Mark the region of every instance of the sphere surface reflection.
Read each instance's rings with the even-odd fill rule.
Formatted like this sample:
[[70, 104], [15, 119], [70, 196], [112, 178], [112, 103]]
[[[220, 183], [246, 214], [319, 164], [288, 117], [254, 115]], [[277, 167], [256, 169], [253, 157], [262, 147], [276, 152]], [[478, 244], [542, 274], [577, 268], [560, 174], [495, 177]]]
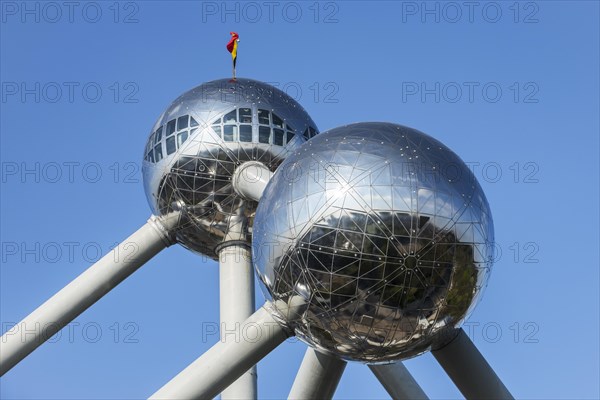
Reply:
[[459, 157], [439, 141], [414, 129], [390, 123], [358, 123], [333, 129], [317, 136], [293, 151], [278, 169], [262, 197], [255, 216], [253, 246], [254, 266], [268, 294], [278, 305], [301, 299], [304, 306], [289, 323], [300, 338], [318, 349], [336, 354], [343, 358], [371, 363], [391, 361], [415, 356], [441, 344], [453, 330], [461, 324], [476, 304], [487, 282], [493, 259], [493, 223], [487, 200], [475, 177]]
[[164, 112], [155, 124], [148, 139], [144, 153], [143, 171], [144, 187], [149, 204], [156, 215], [164, 215], [175, 209], [183, 209], [185, 225], [176, 232], [176, 240], [190, 250], [216, 258], [217, 246], [226, 240], [241, 240], [249, 243], [251, 239], [250, 229], [256, 208], [256, 202], [243, 199], [232, 189], [231, 178], [236, 168], [245, 161], [258, 161], [274, 171], [291, 150], [317, 134], [316, 125], [300, 104], [281, 90], [262, 82], [239, 78], [235, 81], [223, 79], [205, 83], [181, 95]]

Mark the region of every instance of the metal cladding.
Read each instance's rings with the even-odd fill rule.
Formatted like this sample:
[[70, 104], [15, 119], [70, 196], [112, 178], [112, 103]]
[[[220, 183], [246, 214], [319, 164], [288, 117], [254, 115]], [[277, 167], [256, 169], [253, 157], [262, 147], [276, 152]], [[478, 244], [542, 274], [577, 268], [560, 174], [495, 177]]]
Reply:
[[145, 193], [155, 215], [164, 215], [174, 210], [183, 210], [186, 222], [177, 231], [176, 240], [190, 250], [216, 258], [216, 247], [225, 240], [243, 240], [250, 244], [251, 236], [250, 230], [257, 204], [242, 198], [236, 194], [231, 185], [231, 177], [236, 167], [247, 161], [259, 161], [273, 172], [291, 151], [317, 133], [316, 125], [300, 104], [279, 89], [265, 83], [248, 79], [227, 80], [221, 79], [202, 84], [178, 97], [158, 119], [151, 132], [144, 152], [143, 173]]
[[444, 343], [474, 308], [487, 284], [493, 260], [493, 221], [487, 200], [474, 175], [457, 155], [437, 140], [414, 129], [390, 123], [356, 123], [324, 132], [293, 151], [280, 166], [263, 194], [254, 219], [253, 255], [254, 265], [268, 295], [278, 304], [303, 301], [304, 306], [298, 316], [288, 321], [301, 339], [320, 350], [333, 353], [345, 359], [374, 363], [410, 358]]

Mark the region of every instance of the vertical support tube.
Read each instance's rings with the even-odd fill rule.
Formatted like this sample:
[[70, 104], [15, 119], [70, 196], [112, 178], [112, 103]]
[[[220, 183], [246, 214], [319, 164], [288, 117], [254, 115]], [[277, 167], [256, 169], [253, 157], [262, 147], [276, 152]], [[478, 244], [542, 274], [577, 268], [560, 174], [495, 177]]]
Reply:
[[249, 331], [254, 330], [253, 340], [232, 341], [224, 342], [220, 341], [150, 397], [150, 399], [208, 399], [213, 398], [285, 340], [288, 336], [288, 332], [271, 316], [271, 311], [263, 307], [241, 324]]
[[[254, 294], [254, 276], [251, 261], [251, 253], [246, 240], [247, 236], [247, 221], [241, 214], [236, 217], [231, 217], [226, 237], [217, 250], [219, 257], [220, 283], [220, 332], [221, 342], [240, 341], [248, 340], [247, 333], [241, 323], [253, 314], [255, 310]], [[272, 175], [269, 169], [259, 162], [249, 160], [237, 168], [232, 178], [232, 184], [237, 193], [248, 200], [258, 201]], [[252, 367], [221, 393], [221, 400], [257, 399], [257, 372], [256, 365]]]
[[288, 397], [289, 400], [331, 399], [333, 396], [346, 366], [346, 362], [332, 355], [323, 353], [309, 347], [306, 352], [299, 370]]
[[464, 330], [460, 329], [457, 335], [453, 340], [443, 347], [432, 352], [433, 355], [461, 392], [468, 400], [475, 399], [512, 399], [514, 398], [472, 342]]
[[[246, 244], [233, 244], [234, 242], [228, 242], [232, 245], [221, 247], [219, 254], [220, 282], [220, 332], [221, 342], [232, 342], [247, 341], [252, 332], [248, 332], [242, 324], [255, 310], [254, 293], [254, 279], [250, 257], [250, 251]], [[256, 365], [252, 367], [221, 393], [222, 400], [237, 399], [257, 399], [257, 380]]]
[[384, 387], [393, 400], [427, 400], [428, 398], [423, 390], [416, 381], [402, 362], [399, 361], [391, 364], [377, 365], [369, 365], [369, 367], [379, 381]]
[[[0, 376], [4, 374], [48, 339], [78, 316], [163, 249], [173, 243], [170, 233], [179, 223], [179, 212], [159, 218], [153, 216], [138, 230], [35, 310], [19, 323], [5, 333], [0, 340]], [[27, 331], [27, 335], [21, 335], [22, 331]]]

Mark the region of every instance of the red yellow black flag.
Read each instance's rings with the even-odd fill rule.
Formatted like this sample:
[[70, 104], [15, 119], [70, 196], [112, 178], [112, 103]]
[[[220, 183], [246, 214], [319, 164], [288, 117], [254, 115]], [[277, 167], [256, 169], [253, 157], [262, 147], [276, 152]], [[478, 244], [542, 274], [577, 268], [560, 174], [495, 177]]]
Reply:
[[231, 38], [229, 42], [227, 44], [227, 50], [231, 53], [233, 64], [233, 78], [235, 81], [236, 77], [236, 71], [237, 51], [239, 39], [239, 35], [235, 32], [230, 32]]

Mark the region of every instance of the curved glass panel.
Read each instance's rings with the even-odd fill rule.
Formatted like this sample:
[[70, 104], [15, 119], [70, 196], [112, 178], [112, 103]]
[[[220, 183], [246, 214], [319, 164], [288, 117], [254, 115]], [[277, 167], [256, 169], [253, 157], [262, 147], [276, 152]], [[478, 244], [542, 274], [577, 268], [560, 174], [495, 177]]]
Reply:
[[170, 120], [167, 124], [166, 134], [167, 136], [171, 135], [175, 132], [176, 126], [176, 120], [174, 119], [172, 120]]

